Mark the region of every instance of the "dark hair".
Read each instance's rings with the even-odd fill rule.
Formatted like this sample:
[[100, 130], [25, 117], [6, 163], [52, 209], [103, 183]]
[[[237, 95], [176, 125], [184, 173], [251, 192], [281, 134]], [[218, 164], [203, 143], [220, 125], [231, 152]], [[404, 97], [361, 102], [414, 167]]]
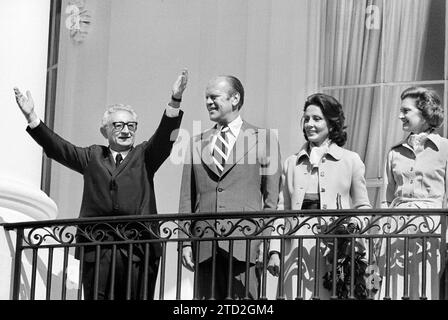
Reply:
[[[339, 146], [343, 146], [347, 139], [347, 135], [345, 131], [346, 127], [344, 125], [345, 117], [342, 108], [341, 104], [333, 97], [322, 93], [318, 93], [311, 95], [306, 99], [303, 112], [305, 112], [308, 106], [313, 105], [318, 106], [321, 110], [324, 117], [327, 122], [329, 131], [329, 139], [335, 143]], [[303, 132], [306, 140], [308, 141], [305, 130], [303, 127]]]
[[221, 77], [225, 79], [229, 85], [230, 87], [229, 95], [231, 95], [235, 93], [239, 93], [240, 97], [240, 98], [239, 102], [237, 106], [239, 111], [240, 110], [244, 103], [244, 88], [240, 80], [234, 76], [228, 75], [223, 75], [219, 77]]
[[424, 119], [428, 124], [431, 128], [435, 128], [439, 127], [442, 123], [444, 118], [444, 111], [441, 105], [441, 100], [436, 91], [430, 88], [418, 87], [410, 87], [403, 91], [401, 95], [401, 100], [408, 98], [412, 98], [416, 100], [416, 108], [420, 110]]

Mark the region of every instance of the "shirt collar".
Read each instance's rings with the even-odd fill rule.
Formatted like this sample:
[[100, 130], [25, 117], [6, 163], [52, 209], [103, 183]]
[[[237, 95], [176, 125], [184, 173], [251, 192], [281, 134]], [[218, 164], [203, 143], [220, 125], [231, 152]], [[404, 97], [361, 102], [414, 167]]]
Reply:
[[[436, 150], [440, 150], [441, 136], [436, 133], [432, 132], [428, 135], [427, 140], [429, 141], [438, 149]], [[403, 139], [399, 142], [393, 145], [391, 149], [401, 146], [409, 146], [407, 140], [408, 142], [409, 136], [412, 134], [409, 134]]]
[[112, 150], [109, 146], [109, 149], [114, 159], [115, 159], [117, 154], [120, 153], [122, 155], [123, 159], [126, 157], [131, 150], [131, 149], [126, 150], [126, 151], [119, 152]]
[[[343, 148], [332, 142], [329, 146], [327, 154], [334, 158], [336, 160], [340, 160], [342, 157]], [[306, 142], [301, 148], [299, 152], [297, 154], [297, 162], [299, 162], [300, 158], [304, 156], [308, 157], [309, 158], [308, 150], [308, 146], [309, 142]]]
[[[243, 122], [243, 121], [240, 115], [238, 115], [237, 118], [236, 118], [228, 124], [229, 129], [233, 136], [237, 137], [241, 129]], [[222, 128], [222, 125], [218, 124], [217, 127], [218, 131], [220, 132]]]

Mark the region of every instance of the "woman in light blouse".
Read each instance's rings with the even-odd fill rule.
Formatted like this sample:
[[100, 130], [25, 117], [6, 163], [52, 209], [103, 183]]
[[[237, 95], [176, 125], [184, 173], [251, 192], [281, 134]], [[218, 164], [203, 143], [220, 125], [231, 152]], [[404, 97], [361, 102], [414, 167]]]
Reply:
[[[435, 130], [442, 124], [444, 116], [440, 98], [434, 90], [421, 87], [412, 87], [403, 91], [401, 95], [401, 104], [399, 117], [404, 131], [409, 133], [405, 139], [394, 145], [388, 153], [385, 168], [382, 196], [383, 207], [406, 209], [437, 208], [445, 208], [446, 204], [448, 165], [448, 140], [437, 134]], [[440, 263], [440, 257], [437, 249], [440, 241], [433, 238], [426, 241], [428, 257], [426, 264], [427, 271], [425, 280], [427, 284], [425, 295], [422, 291], [422, 238], [414, 238], [409, 241], [409, 257], [407, 274], [410, 275], [408, 296], [412, 299], [421, 297], [438, 298], [439, 285], [437, 280]], [[401, 299], [405, 294], [403, 285], [404, 265], [404, 238], [392, 238], [390, 264], [391, 283], [390, 294], [393, 299]], [[438, 217], [430, 216], [415, 219], [409, 222], [418, 226], [433, 228], [439, 223]], [[402, 227], [404, 223], [408, 223], [413, 217], [404, 216], [391, 224], [392, 229]], [[415, 228], [405, 228], [401, 233], [407, 234], [416, 232]], [[385, 241], [382, 240], [382, 259], [385, 252]], [[385, 281], [383, 280], [381, 297], [385, 292]]]
[[[299, 152], [290, 156], [284, 163], [282, 175], [282, 185], [277, 210], [331, 209], [371, 208], [367, 192], [364, 174], [365, 167], [358, 154], [349, 150], [342, 148], [347, 139], [344, 123], [345, 119], [340, 103], [333, 97], [320, 93], [308, 97], [305, 103], [302, 122], [304, 135], [307, 141], [302, 147]], [[319, 298], [325, 299], [330, 297], [330, 291], [324, 288], [324, 274], [331, 269], [325, 254], [325, 248], [316, 250], [316, 240], [304, 238], [302, 247], [298, 248], [298, 239], [286, 239], [284, 257], [284, 285], [286, 298], [293, 299], [297, 296], [298, 251], [300, 248], [303, 259], [300, 263], [302, 279], [300, 286], [300, 297], [307, 299], [313, 298], [315, 281], [319, 281]], [[270, 260], [267, 268], [273, 276], [278, 276], [280, 272], [280, 240], [270, 240]], [[296, 235], [314, 235], [313, 229], [304, 226], [297, 231]], [[316, 251], [319, 251], [319, 270], [318, 279], [315, 278], [315, 261]], [[308, 221], [311, 226], [322, 223], [326, 218], [319, 217]], [[273, 235], [277, 234], [279, 224], [288, 224], [287, 219], [277, 221]]]

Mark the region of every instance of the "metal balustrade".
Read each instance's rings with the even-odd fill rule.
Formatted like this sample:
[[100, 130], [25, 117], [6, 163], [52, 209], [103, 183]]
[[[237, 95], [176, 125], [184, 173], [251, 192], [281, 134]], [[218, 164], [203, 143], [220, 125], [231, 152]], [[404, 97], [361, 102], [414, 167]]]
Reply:
[[[263, 244], [262, 259], [258, 266], [261, 276], [259, 299], [428, 299], [447, 299], [446, 252], [447, 211], [440, 209], [411, 210], [399, 209], [383, 209], [379, 210], [327, 210], [238, 212], [219, 213], [219, 220], [216, 213], [178, 214], [163, 214], [143, 216], [127, 216], [39, 221], [1, 224], [15, 241], [11, 299], [85, 299], [81, 282], [84, 262], [89, 252], [95, 264], [93, 300], [99, 298], [95, 286], [104, 271], [100, 269], [99, 256], [107, 251], [111, 256], [111, 285], [108, 299], [114, 299], [117, 295], [114, 285], [117, 253], [124, 252], [127, 257], [125, 299], [133, 299], [131, 276], [133, 271], [131, 257], [137, 254], [145, 266], [142, 272], [143, 292], [141, 299], [150, 299], [152, 295], [148, 291], [148, 264], [156, 248], [161, 251], [155, 299], [198, 299], [197, 288], [199, 279], [182, 267], [182, 246], [187, 243], [193, 243], [194, 255], [198, 259], [201, 249], [200, 242], [209, 241], [213, 254], [222, 245], [232, 254], [237, 241], [244, 242], [246, 250], [246, 271], [250, 267], [251, 241], [259, 241]], [[280, 272], [278, 278], [269, 275], [268, 268], [269, 257], [275, 240], [278, 246]], [[182, 287], [186, 277], [191, 277], [191, 286], [187, 288]], [[232, 297], [232, 281], [229, 281], [228, 298]], [[76, 249], [79, 254], [79, 261], [72, 257]], [[233, 263], [229, 261], [229, 274], [233, 273]], [[251, 278], [246, 277], [246, 287]], [[211, 289], [216, 284], [212, 280]], [[245, 298], [249, 298], [248, 289]], [[198, 220], [206, 223], [197, 224]]]

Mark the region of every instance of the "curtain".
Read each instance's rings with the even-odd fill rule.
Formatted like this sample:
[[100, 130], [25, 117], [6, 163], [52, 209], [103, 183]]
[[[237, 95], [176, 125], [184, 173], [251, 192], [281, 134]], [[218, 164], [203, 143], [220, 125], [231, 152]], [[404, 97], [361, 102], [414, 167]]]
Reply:
[[[389, 0], [384, 11], [386, 32], [384, 38], [384, 50], [385, 54], [384, 69], [384, 76], [385, 81], [411, 81], [420, 80], [423, 70], [423, 58], [425, 53], [428, 24], [428, 19], [431, 0], [407, 0], [391, 1]], [[383, 159], [392, 145], [406, 135], [402, 130], [401, 123], [398, 119], [401, 92], [409, 86], [398, 85], [385, 88], [384, 93], [383, 117], [384, 121], [380, 145]], [[443, 91], [438, 93], [443, 97]]]
[[[382, 177], [383, 165], [386, 154], [391, 145], [404, 137], [398, 117], [400, 101], [400, 92], [405, 88], [401, 86], [376, 86], [370, 87], [366, 85], [384, 82], [415, 81], [421, 77], [431, 0], [326, 0], [323, 23], [321, 64], [324, 68], [321, 81], [323, 87], [356, 85], [356, 88], [326, 90], [329, 94], [333, 95], [342, 103], [346, 118], [348, 138], [346, 147], [358, 153], [366, 166], [366, 176], [368, 180]], [[366, 10], [367, 6], [373, 6], [378, 14], [380, 28], [366, 26]], [[370, 190], [369, 194], [373, 205], [379, 204], [377, 190]], [[380, 184], [372, 184], [376, 187]]]

